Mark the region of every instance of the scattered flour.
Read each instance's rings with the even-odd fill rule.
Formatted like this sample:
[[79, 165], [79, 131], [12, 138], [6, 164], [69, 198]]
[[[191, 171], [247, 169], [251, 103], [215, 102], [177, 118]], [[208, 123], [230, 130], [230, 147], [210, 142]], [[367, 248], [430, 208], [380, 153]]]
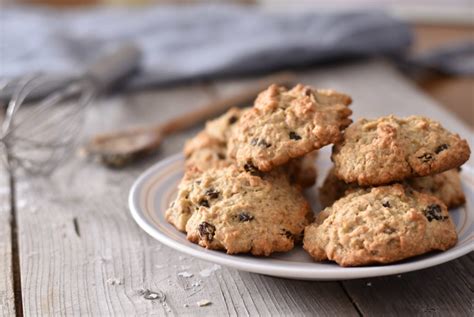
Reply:
[[199, 274], [203, 277], [208, 277], [214, 272], [221, 269], [221, 266], [216, 264], [214, 264], [214, 265], [201, 271], [200, 272]]
[[143, 296], [145, 299], [150, 300], [158, 300], [162, 303], [164, 303], [166, 300], [166, 295], [161, 291], [152, 291], [148, 289], [143, 289], [139, 291], [139, 294]]
[[198, 301], [197, 304], [199, 307], [202, 307], [210, 305], [212, 302], [206, 299], [205, 299]]
[[187, 272], [179, 272], [177, 275], [185, 278], [189, 278], [195, 276], [191, 273]]

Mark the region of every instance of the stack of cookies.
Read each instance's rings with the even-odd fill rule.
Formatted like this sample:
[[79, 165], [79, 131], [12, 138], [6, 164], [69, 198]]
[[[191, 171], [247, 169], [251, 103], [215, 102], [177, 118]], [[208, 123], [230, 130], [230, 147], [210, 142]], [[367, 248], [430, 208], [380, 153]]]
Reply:
[[315, 162], [316, 150], [326, 145], [335, 143], [341, 139], [343, 131], [351, 122], [350, 98], [343, 94], [327, 90], [314, 90], [301, 84], [291, 89], [272, 85], [258, 96], [253, 106], [245, 109], [231, 109], [221, 117], [207, 123], [205, 129], [186, 143], [184, 151], [186, 159], [185, 175], [178, 188], [178, 195], [166, 213], [166, 219], [179, 230], [187, 233], [187, 239], [209, 249], [221, 249], [230, 254], [245, 253], [267, 256], [274, 252], [290, 251], [297, 243], [302, 242], [304, 228], [311, 223], [313, 215], [302, 189], [313, 185], [316, 177]]
[[[462, 204], [464, 200], [457, 170], [469, 157], [469, 146], [460, 137], [445, 130], [437, 123], [421, 117], [398, 119], [392, 116], [371, 121], [363, 120], [351, 125], [350, 97], [337, 91], [312, 89], [300, 84], [289, 90], [273, 84], [258, 96], [252, 108], [231, 109], [224, 115], [207, 123], [205, 129], [185, 144], [185, 174], [178, 188], [178, 195], [166, 212], [166, 219], [180, 231], [186, 232], [188, 240], [207, 248], [225, 250], [228, 254], [245, 253], [267, 256], [274, 252], [286, 252], [304, 240], [304, 248], [316, 261], [331, 260], [345, 266], [387, 263], [434, 250], [445, 250], [457, 242], [456, 232], [446, 207]], [[303, 194], [303, 189], [313, 185], [316, 177], [315, 159], [318, 148], [334, 143], [333, 159], [334, 167], [328, 176], [321, 191], [322, 202], [328, 207], [319, 213], [313, 223], [313, 214]]]
[[417, 116], [402, 118], [388, 116], [372, 120], [362, 119], [353, 124], [345, 131], [343, 140], [334, 146], [332, 155], [333, 167], [329, 172], [320, 191], [321, 202], [325, 206], [330, 206], [317, 215], [316, 222], [306, 229], [304, 247], [317, 261], [332, 260], [343, 266], [352, 266], [393, 262], [434, 250], [445, 250], [455, 245], [457, 241], [456, 229], [447, 210], [465, 203], [458, 168], [469, 158], [470, 152], [468, 144], [457, 135], [445, 130], [439, 123], [423, 117]]

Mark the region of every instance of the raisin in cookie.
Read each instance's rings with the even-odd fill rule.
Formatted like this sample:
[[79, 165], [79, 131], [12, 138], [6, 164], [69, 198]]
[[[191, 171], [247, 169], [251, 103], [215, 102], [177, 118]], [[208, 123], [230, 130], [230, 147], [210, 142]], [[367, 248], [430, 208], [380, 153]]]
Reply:
[[[187, 141], [184, 149], [185, 159], [185, 170], [205, 171], [212, 168], [221, 168], [236, 164], [235, 160], [228, 157], [226, 151], [227, 148], [225, 144], [210, 136], [207, 131], [201, 131], [198, 135]], [[290, 177], [290, 181], [304, 187], [311, 187], [315, 183], [317, 175], [317, 170], [315, 164], [315, 160], [317, 156], [317, 150], [299, 158], [291, 161], [281, 168], [287, 172]]]
[[238, 109], [240, 108], [230, 108], [226, 113], [215, 119], [211, 120], [206, 123], [205, 130], [208, 134], [210, 136], [216, 139], [221, 142], [226, 143], [229, 139], [235, 128], [236, 124], [239, 120], [242, 114], [248, 111], [251, 108]]
[[[186, 169], [195, 168], [202, 171], [212, 168], [220, 168], [236, 164], [235, 160], [227, 156], [227, 141], [236, 123], [239, 119], [242, 113], [245, 113], [249, 108], [240, 109], [236, 108], [232, 108], [223, 115], [213, 120], [207, 122], [205, 129], [189, 140], [185, 143], [184, 153], [186, 160], [185, 164]], [[317, 151], [314, 151], [304, 156], [289, 162], [284, 167], [290, 176], [291, 181], [304, 187], [309, 187], [314, 184], [317, 176], [317, 172], [315, 164], [315, 160], [317, 156]]]
[[294, 246], [295, 241], [301, 240], [304, 227], [309, 224], [312, 214], [309, 206], [298, 186], [291, 185], [286, 174], [280, 171], [264, 174], [258, 171], [250, 172], [244, 172], [233, 166], [222, 169], [210, 169], [196, 177], [192, 176], [185, 179], [180, 186], [178, 196], [166, 214], [166, 219], [182, 231], [184, 222], [188, 240], [210, 249], [220, 249], [225, 250], [230, 254], [250, 252], [255, 255], [268, 255], [274, 252], [290, 251]]
[[356, 182], [360, 185], [380, 185], [402, 180], [406, 178], [431, 175], [458, 167], [468, 160], [470, 151], [467, 141], [443, 128], [438, 122], [419, 116], [412, 116], [405, 118], [398, 118], [391, 115], [373, 120], [361, 119], [345, 130], [343, 142], [334, 146], [332, 157], [335, 167], [336, 176], [348, 183]]
[[444, 204], [436, 197], [414, 191], [399, 184], [384, 186], [367, 189], [359, 189], [338, 200], [330, 207], [325, 209], [317, 216], [316, 221], [305, 229], [304, 240], [304, 249], [317, 261], [332, 260], [343, 266], [357, 266], [378, 263], [389, 263], [436, 250], [446, 250], [455, 245], [457, 241], [456, 229]]
[[449, 208], [455, 208], [463, 205], [466, 201], [461, 182], [460, 174], [458, 169], [452, 169], [442, 173], [429, 176], [413, 178], [405, 181], [406, 185], [407, 184], [417, 191], [428, 194], [431, 194], [441, 200]]
[[[415, 190], [424, 193], [433, 195], [442, 201], [449, 209], [459, 207], [465, 203], [465, 196], [462, 187], [459, 171], [456, 169], [452, 169], [442, 173], [429, 176], [412, 178], [404, 181], [403, 184], [409, 186]], [[343, 181], [338, 179], [334, 173], [334, 169], [331, 169], [328, 174], [322, 186], [319, 190], [319, 196], [321, 204], [323, 208], [332, 205], [335, 201], [344, 196], [346, 192], [360, 188], [357, 184], [347, 184]]]
[[196, 208], [199, 204], [199, 201], [194, 200], [190, 199], [190, 193], [193, 191], [196, 184], [195, 181], [203, 172], [196, 167], [190, 166], [186, 171], [184, 177], [180, 182], [178, 186], [178, 191], [177, 196], [166, 211], [165, 214], [165, 219], [180, 231], [185, 232], [187, 223], [192, 214]]
[[298, 85], [290, 90], [280, 86], [272, 85], [258, 96], [255, 102], [254, 107], [242, 114], [229, 139], [228, 148], [229, 156], [234, 157], [240, 166], [249, 166], [264, 171], [269, 171], [275, 167], [286, 164], [290, 159], [300, 157], [324, 146], [338, 141], [341, 137], [341, 131], [351, 123], [349, 117], [352, 112], [347, 106], [351, 103], [351, 97], [331, 90], [312, 90], [309, 86]]

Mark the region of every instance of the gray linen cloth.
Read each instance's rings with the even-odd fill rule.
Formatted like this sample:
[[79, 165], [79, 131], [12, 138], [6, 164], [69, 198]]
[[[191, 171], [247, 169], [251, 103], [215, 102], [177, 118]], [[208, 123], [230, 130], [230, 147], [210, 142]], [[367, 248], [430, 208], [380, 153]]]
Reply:
[[253, 73], [292, 67], [296, 67], [348, 58], [381, 55], [401, 55], [411, 43], [411, 32], [405, 24], [379, 11], [327, 13], [310, 12], [270, 13], [246, 6], [224, 5], [195, 5], [191, 6], [157, 6], [133, 8], [99, 8], [68, 11], [20, 7], [3, 8], [0, 13], [1, 28], [0, 49], [2, 55], [0, 61], [0, 77], [9, 78], [36, 72], [42, 72], [70, 77], [80, 74], [87, 63], [94, 59], [104, 50], [110, 49], [124, 42], [134, 42], [142, 49], [144, 57], [140, 71], [126, 83], [126, 88], [133, 88], [173, 83], [188, 80]]

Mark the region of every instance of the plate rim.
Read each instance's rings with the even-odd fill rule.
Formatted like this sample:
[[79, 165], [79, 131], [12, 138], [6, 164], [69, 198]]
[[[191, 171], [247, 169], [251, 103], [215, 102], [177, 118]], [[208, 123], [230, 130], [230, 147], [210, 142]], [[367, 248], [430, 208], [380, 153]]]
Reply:
[[[204, 249], [200, 250], [181, 243], [163, 233], [147, 221], [141, 214], [139, 205], [135, 203], [138, 199], [141, 187], [145, 180], [153, 175], [164, 167], [177, 160], [183, 160], [183, 155], [179, 153], [170, 156], [154, 164], [145, 170], [134, 182], [129, 192], [128, 203], [131, 215], [140, 228], [156, 240], [175, 250], [197, 258], [206, 261], [244, 271], [292, 279], [313, 280], [344, 280], [366, 278], [392, 275], [416, 271], [445, 263], [453, 260], [474, 251], [474, 240], [449, 253], [441, 252], [429, 257], [413, 262], [397, 263], [389, 265], [358, 267], [346, 267], [341, 270], [341, 267], [335, 264], [334, 268], [326, 268], [323, 270], [316, 268], [292, 268], [285, 265], [275, 263], [268, 265], [259, 261], [255, 263], [247, 262], [255, 259], [243, 259], [238, 256], [225, 254], [220, 251]], [[474, 169], [467, 164], [462, 167], [468, 171], [468, 173], [474, 174]]]

